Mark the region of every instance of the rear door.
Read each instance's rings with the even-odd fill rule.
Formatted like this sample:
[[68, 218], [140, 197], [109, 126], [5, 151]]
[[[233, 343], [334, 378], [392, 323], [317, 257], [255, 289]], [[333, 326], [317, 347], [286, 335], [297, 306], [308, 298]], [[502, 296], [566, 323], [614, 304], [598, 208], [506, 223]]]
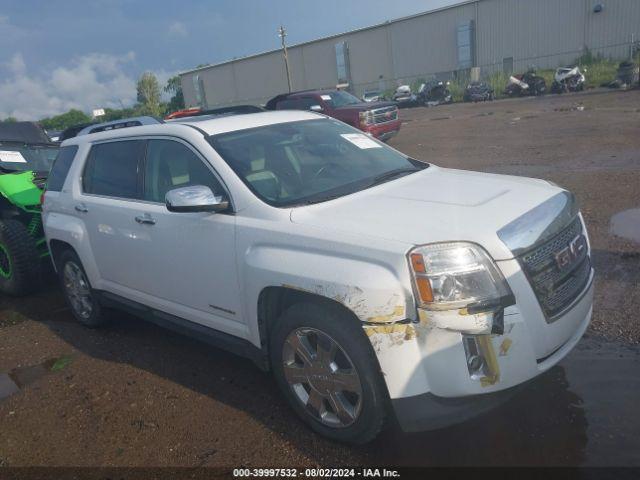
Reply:
[[146, 140], [128, 139], [94, 144], [91, 148], [84, 166], [80, 192], [74, 203], [75, 214], [83, 220], [87, 229], [92, 255], [95, 260], [100, 279], [99, 284], [93, 287], [111, 290], [110, 286], [119, 285], [126, 289], [138, 288], [142, 276], [135, 253], [136, 245], [148, 243], [149, 239], [140, 235], [134, 218], [138, 213], [142, 190], [140, 171], [142, 167], [146, 145]]

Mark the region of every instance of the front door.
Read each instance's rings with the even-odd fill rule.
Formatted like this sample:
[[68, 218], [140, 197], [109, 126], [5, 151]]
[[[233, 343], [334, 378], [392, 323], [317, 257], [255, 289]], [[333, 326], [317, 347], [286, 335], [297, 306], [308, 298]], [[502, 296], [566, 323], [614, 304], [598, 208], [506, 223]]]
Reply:
[[165, 195], [171, 189], [195, 185], [207, 185], [216, 195], [227, 194], [211, 169], [202, 157], [187, 144], [175, 139], [149, 139], [144, 170], [143, 199], [147, 203], [141, 206], [139, 213], [142, 217], [139, 227], [141, 234], [149, 237], [149, 245], [138, 252], [146, 292], [152, 296], [162, 310], [212, 327], [237, 336], [247, 337], [246, 324], [242, 321], [241, 298], [236, 265], [235, 242], [235, 216], [227, 213], [180, 213], [168, 211], [165, 205]]

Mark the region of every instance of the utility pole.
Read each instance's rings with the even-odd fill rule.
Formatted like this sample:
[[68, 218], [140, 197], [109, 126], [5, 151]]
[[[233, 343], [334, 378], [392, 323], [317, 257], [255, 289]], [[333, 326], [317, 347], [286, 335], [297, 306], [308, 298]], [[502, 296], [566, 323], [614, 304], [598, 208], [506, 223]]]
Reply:
[[285, 44], [286, 31], [282, 25], [281, 25], [278, 32], [281, 39], [282, 46], [283, 52], [288, 84], [288, 90], [291, 94], [291, 80], [288, 59], [286, 43]]

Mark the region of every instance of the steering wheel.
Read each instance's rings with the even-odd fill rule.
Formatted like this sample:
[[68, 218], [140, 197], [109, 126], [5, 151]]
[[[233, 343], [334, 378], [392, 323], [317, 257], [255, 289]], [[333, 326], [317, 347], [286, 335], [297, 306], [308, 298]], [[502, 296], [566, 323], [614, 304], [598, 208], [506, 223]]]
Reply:
[[323, 173], [331, 171], [331, 170], [344, 172], [348, 172], [347, 168], [340, 164], [335, 162], [329, 162], [318, 169], [312, 177], [312, 181], [313, 181], [320, 177]]

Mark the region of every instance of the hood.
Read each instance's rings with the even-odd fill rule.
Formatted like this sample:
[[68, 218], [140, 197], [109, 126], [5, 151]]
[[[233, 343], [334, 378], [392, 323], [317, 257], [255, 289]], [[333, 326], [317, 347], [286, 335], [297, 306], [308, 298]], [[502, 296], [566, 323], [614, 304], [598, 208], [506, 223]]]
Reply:
[[513, 254], [497, 235], [498, 230], [563, 190], [542, 180], [448, 169], [431, 166], [423, 171], [356, 193], [320, 204], [294, 208], [291, 213], [291, 221], [295, 223], [378, 238], [399, 242], [407, 249], [412, 246], [436, 242], [459, 241], [473, 242], [481, 245], [497, 260], [513, 259]]
[[336, 108], [335, 110], [342, 111], [361, 111], [372, 110], [378, 108], [386, 107], [391, 106], [395, 106], [395, 102], [383, 101], [376, 101], [374, 102], [363, 102], [355, 104], [348, 105]]

